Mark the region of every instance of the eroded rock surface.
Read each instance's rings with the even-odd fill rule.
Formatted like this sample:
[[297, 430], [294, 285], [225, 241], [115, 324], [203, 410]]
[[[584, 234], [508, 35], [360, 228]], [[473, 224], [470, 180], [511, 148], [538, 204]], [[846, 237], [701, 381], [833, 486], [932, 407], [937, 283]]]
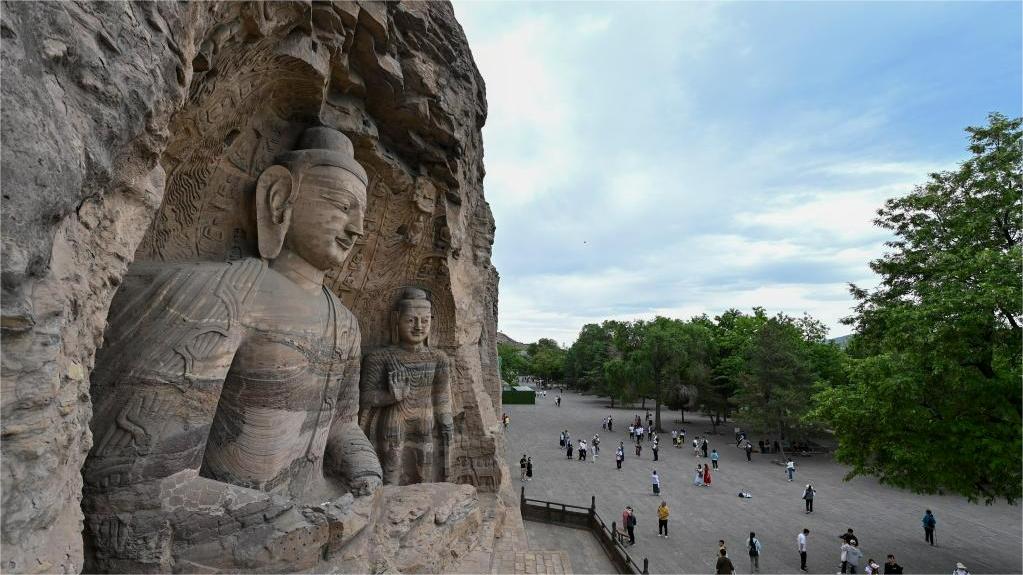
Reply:
[[[0, 24], [3, 113], [2, 307], [3, 569], [8, 572], [75, 572], [83, 567], [81, 468], [91, 445], [89, 381], [112, 299], [131, 261], [233, 261], [257, 255], [252, 215], [255, 180], [281, 150], [290, 149], [307, 126], [323, 125], [343, 131], [354, 143], [355, 158], [370, 174], [366, 232], [345, 264], [330, 271], [327, 283], [359, 320], [364, 351], [388, 342], [388, 311], [402, 288], [417, 285], [433, 295], [437, 347], [450, 358], [453, 423], [451, 480], [491, 491], [499, 489], [504, 478], [496, 414], [500, 401], [495, 352], [497, 275], [490, 262], [494, 223], [482, 193], [482, 127], [486, 114], [484, 88], [450, 4], [434, 2], [154, 3], [11, 3], [5, 3]], [[411, 562], [390, 562], [395, 569], [415, 569]]]

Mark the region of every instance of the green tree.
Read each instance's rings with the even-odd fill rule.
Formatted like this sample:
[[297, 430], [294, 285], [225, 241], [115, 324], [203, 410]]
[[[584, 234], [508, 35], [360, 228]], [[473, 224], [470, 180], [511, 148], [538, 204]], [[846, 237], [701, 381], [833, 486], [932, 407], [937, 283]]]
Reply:
[[565, 357], [565, 375], [566, 383], [571, 387], [583, 390], [603, 389], [605, 383], [604, 372], [604, 364], [610, 357], [611, 336], [605, 328], [597, 324], [588, 324], [583, 326], [576, 340], [567, 351]]
[[498, 352], [500, 360], [502, 380], [511, 383], [517, 382], [518, 376], [529, 375], [531, 371], [528, 359], [524, 351], [517, 347], [509, 344], [498, 344]]
[[566, 350], [562, 348], [554, 339], [542, 338], [536, 342], [528, 344], [527, 348], [532, 374], [542, 378], [547, 385], [563, 380], [565, 369]]
[[851, 322], [857, 334], [848, 382], [819, 392], [814, 416], [826, 422], [839, 439], [838, 459], [853, 466], [850, 475], [873, 474], [885, 482], [927, 493], [954, 492], [974, 500], [1019, 499], [1023, 483], [1021, 453], [1021, 313], [1023, 276], [1021, 182], [1021, 121], [992, 113], [987, 126], [969, 128], [971, 157], [956, 170], [937, 173], [907, 196], [888, 200], [874, 223], [895, 233], [887, 254], [870, 265], [882, 280], [875, 290], [850, 286], [857, 303]]
[[683, 379], [688, 360], [687, 349], [687, 337], [684, 321], [659, 316], [648, 322], [636, 322], [639, 335], [639, 346], [635, 354], [636, 361], [644, 367], [638, 374], [637, 381], [640, 385], [649, 383], [655, 403], [655, 429], [661, 432], [661, 409], [665, 388], [673, 382], [677, 384]]

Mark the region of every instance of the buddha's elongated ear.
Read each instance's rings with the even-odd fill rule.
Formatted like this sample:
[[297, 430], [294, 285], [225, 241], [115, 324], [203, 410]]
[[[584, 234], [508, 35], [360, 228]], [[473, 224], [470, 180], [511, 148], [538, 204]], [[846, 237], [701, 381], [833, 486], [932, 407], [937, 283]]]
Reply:
[[259, 254], [265, 259], [275, 259], [279, 254], [290, 224], [292, 207], [297, 192], [294, 188], [292, 174], [285, 166], [275, 165], [268, 168], [261, 173], [256, 185], [256, 212]]

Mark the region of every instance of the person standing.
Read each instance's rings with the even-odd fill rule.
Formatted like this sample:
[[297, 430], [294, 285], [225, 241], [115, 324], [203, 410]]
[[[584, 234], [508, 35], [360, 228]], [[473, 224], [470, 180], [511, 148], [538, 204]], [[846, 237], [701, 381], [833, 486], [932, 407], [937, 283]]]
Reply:
[[800, 570], [807, 573], [807, 541], [810, 530], [805, 527], [802, 532], [797, 535], [797, 546], [800, 558]]
[[561, 432], [559, 436], [559, 446], [563, 448], [565, 447], [565, 439], [567, 431], [568, 430]]
[[599, 454], [599, 447], [600, 441], [599, 434], [595, 434], [592, 439], [592, 462], [595, 463]]
[[712, 479], [711, 473], [711, 469], [710, 465], [704, 465], [703, 470], [703, 485], [708, 487], [711, 485]]
[[677, 447], [678, 441], [678, 434], [677, 430], [673, 429], [671, 432], [672, 441], [672, 445], [676, 447]]
[[585, 461], [587, 453], [587, 444], [585, 440], [580, 439], [578, 446], [578, 461]]
[[658, 457], [659, 447], [657, 443], [655, 442], [652, 447], [653, 459], [654, 462], [658, 461]]
[[729, 558], [726, 555], [726, 550], [722, 548], [719, 551], [719, 556], [716, 565], [716, 575], [734, 575], [735, 570], [733, 565]]
[[854, 540], [849, 543], [851, 548], [848, 550], [847, 559], [849, 567], [849, 573], [854, 574], [858, 573], [858, 567], [862, 554], [858, 547], [858, 541]]
[[531, 481], [533, 474], [533, 466], [531, 458], [527, 458], [526, 469], [526, 481]]
[[964, 564], [960, 562], [957, 562], [956, 567], [953, 571], [951, 575], [970, 575], [970, 573]]
[[751, 573], [759, 572], [759, 559], [762, 549], [762, 545], [756, 537], [754, 532], [750, 532], [748, 542], [748, 552], [750, 559]]
[[660, 479], [658, 474], [656, 470], [652, 470], [651, 478], [653, 493], [656, 496], [660, 494]]
[[753, 449], [752, 443], [747, 438], [745, 445], [745, 451], [746, 457], [748, 462], [751, 462], [751, 456]]
[[631, 506], [626, 508], [627, 514], [626, 520], [627, 532], [629, 537], [630, 545], [635, 545], [635, 528], [638, 522], [636, 518], [633, 510]]
[[664, 502], [663, 499], [657, 510], [658, 518], [658, 535], [668, 539], [668, 519], [670, 512], [665, 500]]
[[874, 559], [869, 558], [865, 566], [864, 572], [868, 575], [881, 575], [881, 569]]
[[560, 395], [556, 397], [556, 406], [559, 407], [560, 407], [561, 403], [561, 397]]
[[635, 446], [635, 453], [637, 457], [637, 458], [641, 456], [642, 445], [640, 441], [637, 439]]
[[708, 449], [709, 443], [707, 439], [703, 438], [701, 445], [702, 457], [707, 458], [708, 456]]
[[567, 447], [567, 459], [571, 460], [572, 459], [573, 451], [573, 446], [570, 440], [566, 441]]
[[698, 464], [694, 477], [693, 484], [697, 486], [703, 486], [703, 464]]
[[936, 519], [930, 509], [926, 509], [922, 521], [925, 533], [925, 541], [929, 543], [931, 546], [935, 546], [934, 537], [934, 532], [936, 525]]
[[628, 428], [629, 436], [630, 440], [634, 440], [635, 438], [635, 426], [631, 424], [630, 424]]
[[724, 540], [719, 540], [719, 552], [724, 552], [725, 555], [727, 555], [727, 550], [726, 545]]
[[802, 497], [805, 503], [805, 513], [808, 514], [813, 512], [813, 502], [815, 494], [815, 490], [812, 486], [812, 484], [807, 484], [804, 490]]
[[712, 464], [713, 470], [718, 470], [719, 454], [716, 449], [713, 449], [710, 457]]
[[608, 418], [608, 431], [611, 432], [613, 431], [613, 417], [609, 415]]
[[607, 417], [605, 416], [602, 420], [602, 430], [607, 431]]
[[621, 445], [616, 449], [616, 465], [618, 470], [621, 471], [622, 469], [622, 464], [624, 457], [624, 451]]
[[789, 483], [793, 481], [795, 470], [795, 465], [791, 458], [787, 458], [786, 471]]
[[526, 454], [523, 454], [520, 460], [520, 481], [525, 481], [526, 474], [527, 460]]
[[884, 565], [883, 570], [884, 575], [903, 575], [903, 570], [902, 566], [897, 563], [894, 554], [888, 554], [887, 559]]
[[698, 457], [699, 457], [700, 453], [699, 441], [699, 437], [694, 437], [692, 444], [693, 444], [694, 455]]

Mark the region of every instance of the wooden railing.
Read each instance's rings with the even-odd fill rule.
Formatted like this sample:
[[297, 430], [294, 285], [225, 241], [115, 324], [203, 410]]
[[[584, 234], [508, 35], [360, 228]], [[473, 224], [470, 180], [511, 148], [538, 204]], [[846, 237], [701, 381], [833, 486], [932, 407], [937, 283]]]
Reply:
[[591, 496], [590, 508], [569, 504], [526, 498], [524, 485], [521, 490], [520, 507], [522, 519], [579, 528], [588, 529], [592, 532], [619, 573], [639, 575], [649, 574], [648, 559], [644, 557], [642, 568], [626, 550], [625, 545], [618, 535], [618, 525], [613, 521], [609, 527], [596, 511], [595, 496]]

